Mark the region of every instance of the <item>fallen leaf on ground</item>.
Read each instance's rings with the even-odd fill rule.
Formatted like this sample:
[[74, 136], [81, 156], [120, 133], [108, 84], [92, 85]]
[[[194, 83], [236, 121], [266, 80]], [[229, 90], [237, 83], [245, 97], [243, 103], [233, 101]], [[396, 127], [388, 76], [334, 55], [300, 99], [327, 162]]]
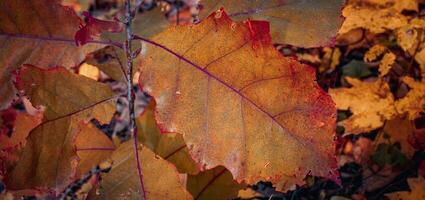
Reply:
[[370, 131], [380, 127], [383, 125], [385, 120], [391, 119], [396, 113], [394, 105], [394, 98], [387, 83], [380, 79], [373, 82], [363, 82], [357, 79], [346, 77], [346, 81], [353, 86], [350, 88], [344, 88], [330, 89], [329, 92], [336, 104], [338, 109], [345, 110], [349, 110], [354, 114], [347, 119], [340, 122], [342, 126], [344, 126], [346, 135], [349, 134], [357, 134]]

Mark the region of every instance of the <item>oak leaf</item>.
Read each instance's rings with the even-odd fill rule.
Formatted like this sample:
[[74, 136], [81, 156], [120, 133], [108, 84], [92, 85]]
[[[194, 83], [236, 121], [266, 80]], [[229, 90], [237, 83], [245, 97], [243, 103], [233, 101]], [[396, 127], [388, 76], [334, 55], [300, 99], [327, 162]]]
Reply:
[[149, 105], [145, 109], [142, 115], [137, 118], [136, 125], [137, 123], [139, 141], [144, 145], [152, 150], [158, 155], [164, 159], [174, 164], [179, 172], [179, 173], [196, 174], [199, 172], [199, 168], [190, 156], [189, 152], [182, 135], [178, 133], [162, 133], [156, 123], [154, 116], [154, 108], [155, 106], [154, 101], [151, 101]]
[[306, 0], [302, 1], [294, 0], [267, 0], [257, 1], [235, 0], [230, 1], [212, 0], [201, 0], [200, 2], [204, 9], [201, 13], [201, 17], [206, 16], [222, 7], [224, 7], [231, 17], [238, 20], [244, 20], [248, 19], [263, 20], [269, 21], [271, 26], [271, 34], [274, 42], [278, 43], [289, 44], [302, 47], [310, 47], [327, 46], [333, 44], [333, 39], [336, 35], [336, 33], [342, 22], [340, 14], [344, 1], [340, 0]]
[[329, 92], [336, 104], [338, 109], [345, 110], [350, 110], [353, 114], [351, 117], [341, 122], [345, 129], [346, 134], [358, 134], [363, 132], [367, 132], [380, 127], [384, 124], [384, 121], [390, 119], [396, 114], [393, 95], [392, 95], [388, 84], [384, 81], [380, 79], [373, 82], [363, 82], [357, 79], [346, 77], [347, 82], [353, 86], [350, 88], [344, 88], [330, 89]]
[[0, 87], [0, 94], [2, 97], [0, 100], [0, 109], [6, 108], [15, 97], [16, 90], [13, 85], [13, 77], [11, 73], [23, 64], [32, 64], [37, 66], [50, 67], [59, 66], [72, 67], [78, 64], [83, 60], [86, 53], [98, 47], [98, 45], [88, 45], [83, 48], [76, 47], [74, 43], [74, 34], [78, 29], [79, 24], [81, 20], [70, 8], [61, 6], [59, 0], [4, 0], [0, 2], [0, 41], [1, 45], [0, 54], [0, 82], [2, 83]]
[[336, 110], [331, 99], [316, 83], [314, 70], [290, 58], [285, 58], [272, 46], [268, 23], [260, 21], [233, 22], [222, 9], [208, 17], [199, 24], [190, 26], [175, 26], [154, 37], [153, 41], [137, 37], [149, 43], [140, 68], [140, 84], [144, 90], [153, 95], [157, 103], [156, 116], [162, 131], [182, 133], [192, 157], [206, 169], [210, 169], [220, 165], [226, 167], [237, 181], [246, 181], [249, 185], [260, 180], [268, 180], [274, 183], [290, 181], [289, 185], [300, 181], [309, 172], [315, 175], [328, 176], [333, 169], [335, 161], [332, 155], [334, 150], [333, 140]]
[[232, 174], [228, 170], [221, 166], [202, 172], [196, 175], [189, 175], [187, 179], [187, 187], [188, 191], [192, 194], [195, 199], [203, 200], [210, 199], [236, 199], [238, 196], [240, 190], [246, 188], [246, 185], [242, 183], [240, 184], [233, 180]]
[[76, 176], [79, 177], [87, 173], [94, 167], [101, 163], [112, 155], [113, 152], [116, 148], [114, 144], [111, 139], [107, 137], [105, 133], [104, 133], [93, 125], [92, 123], [83, 124], [75, 138], [75, 143], [76, 153], [78, 157], [79, 161]]
[[146, 197], [143, 199], [164, 199], [175, 200], [192, 199], [192, 196], [185, 189], [179, 179], [178, 173], [174, 167], [166, 161], [155, 155], [152, 151], [147, 148], [143, 147], [139, 150], [139, 159], [143, 175], [142, 179], [144, 184], [144, 195], [140, 194], [141, 187], [139, 182], [139, 178], [137, 170], [135, 166], [135, 159], [133, 141], [128, 141], [128, 142], [121, 144], [111, 157], [112, 163], [112, 170], [102, 178], [101, 184], [98, 193], [93, 199], [120, 199], [124, 198], [131, 199], [137, 199], [141, 196]]
[[19, 162], [9, 172], [6, 177], [7, 188], [16, 189], [47, 188], [59, 192], [67, 185], [71, 182], [75, 175], [78, 162], [74, 141], [77, 134], [84, 125], [93, 118], [105, 123], [109, 122], [115, 110], [111, 101], [114, 97], [112, 92], [108, 86], [85, 77], [79, 76], [59, 67], [46, 70], [30, 65], [26, 65], [19, 72], [17, 76], [17, 88], [24, 91], [31, 101], [34, 106], [45, 106], [44, 118], [42, 123], [31, 131], [21, 155]]

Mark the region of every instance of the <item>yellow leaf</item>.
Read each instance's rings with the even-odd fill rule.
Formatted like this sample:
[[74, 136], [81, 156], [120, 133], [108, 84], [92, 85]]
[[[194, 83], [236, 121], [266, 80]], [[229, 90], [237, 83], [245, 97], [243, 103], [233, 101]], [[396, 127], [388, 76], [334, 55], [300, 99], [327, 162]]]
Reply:
[[346, 88], [330, 89], [329, 93], [336, 103], [338, 109], [345, 110], [350, 110], [354, 115], [340, 123], [345, 127], [346, 134], [358, 134], [363, 132], [367, 132], [382, 126], [385, 120], [391, 119], [396, 114], [394, 104], [394, 99], [388, 84], [384, 81], [380, 79], [373, 82], [363, 82], [359, 80], [348, 77], [346, 77], [347, 82], [351, 84], [352, 88]]
[[364, 57], [364, 61], [367, 62], [371, 62], [375, 60], [381, 55], [385, 52], [386, 48], [385, 46], [378, 44], [372, 47], [365, 53]]
[[396, 55], [390, 52], [385, 54], [380, 63], [379, 68], [380, 76], [384, 76], [390, 71], [391, 67], [394, 63], [396, 58]]
[[342, 26], [339, 31], [339, 34], [343, 34], [348, 32], [353, 29], [359, 28], [363, 28], [368, 30], [374, 33], [381, 33], [387, 30], [393, 30], [407, 25], [408, 21], [407, 17], [406, 17], [399, 12], [397, 10], [395, 7], [383, 8], [376, 8], [371, 6], [363, 5], [347, 5], [343, 10], [343, 16], [346, 18]]
[[401, 80], [408, 85], [411, 89], [407, 94], [406, 96], [398, 100], [395, 104], [398, 113], [401, 114], [407, 114], [408, 118], [412, 120], [418, 117], [422, 113], [425, 111], [425, 82], [423, 79], [420, 83], [420, 81], [415, 81], [413, 78], [409, 77], [405, 77]]

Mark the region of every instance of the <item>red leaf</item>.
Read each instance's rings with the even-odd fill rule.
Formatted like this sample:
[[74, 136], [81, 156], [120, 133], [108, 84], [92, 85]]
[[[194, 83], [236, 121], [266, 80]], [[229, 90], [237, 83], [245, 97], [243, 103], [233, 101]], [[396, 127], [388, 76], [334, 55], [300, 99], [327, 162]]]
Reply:
[[93, 40], [93, 37], [98, 36], [102, 33], [105, 32], [119, 33], [119, 32], [123, 31], [123, 29], [121, 25], [118, 21], [112, 21], [100, 20], [93, 17], [89, 15], [90, 14], [86, 11], [81, 14], [87, 18], [87, 21], [85, 25], [81, 24], [80, 25], [80, 30], [77, 31], [74, 38], [77, 46], [81, 45], [81, 46], [85, 44], [91, 40]]

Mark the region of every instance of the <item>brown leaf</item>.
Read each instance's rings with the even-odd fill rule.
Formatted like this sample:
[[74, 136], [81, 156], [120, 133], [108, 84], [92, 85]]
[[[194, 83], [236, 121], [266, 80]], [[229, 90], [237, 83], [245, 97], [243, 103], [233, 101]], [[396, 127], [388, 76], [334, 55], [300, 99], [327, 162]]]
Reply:
[[78, 29], [80, 21], [79, 17], [69, 8], [60, 5], [59, 0], [2, 0], [0, 3], [0, 41], [1, 45], [0, 56], [0, 82], [2, 83], [0, 87], [0, 94], [2, 97], [0, 100], [0, 109], [7, 107], [13, 98], [15, 98], [15, 89], [12, 83], [13, 77], [11, 73], [23, 64], [31, 64], [47, 68], [57, 66], [73, 67], [78, 64], [83, 60], [86, 53], [99, 46], [93, 44], [83, 48], [76, 47], [73, 40], [74, 34]]
[[63, 68], [54, 68], [47, 70], [41, 69], [27, 64], [18, 74], [18, 88], [23, 89], [34, 105], [45, 106], [44, 119], [43, 123], [32, 130], [27, 140], [27, 143], [22, 152], [19, 162], [10, 171], [7, 175], [6, 180], [8, 188], [14, 189], [49, 188], [59, 192], [72, 181], [75, 175], [78, 159], [75, 148], [75, 137], [80, 130], [90, 119], [95, 118], [104, 123], [108, 122], [111, 118], [115, 110], [111, 100], [114, 97], [112, 91], [105, 85], [85, 77], [74, 74]]
[[313, 175], [328, 176], [335, 163], [333, 156], [334, 149], [333, 140], [335, 124], [335, 108], [331, 98], [316, 84], [314, 70], [290, 58], [283, 57], [272, 45], [267, 22], [260, 21], [233, 22], [223, 10], [219, 10], [197, 25], [189, 26], [175, 26], [153, 38], [155, 42], [144, 40], [154, 44], [146, 47], [148, 52], [142, 60], [140, 82], [145, 91], [153, 95], [157, 103], [157, 118], [162, 131], [182, 133], [193, 158], [207, 170], [220, 165], [225, 166], [233, 175], [236, 180], [252, 184], [260, 180], [269, 180], [275, 183], [285, 180], [301, 180], [310, 170]]
[[220, 166], [215, 168], [202, 172], [196, 175], [189, 175], [187, 179], [187, 187], [188, 191], [192, 194], [195, 199], [203, 200], [210, 199], [234, 199], [238, 197], [239, 190], [245, 189], [246, 185], [244, 184], [239, 184], [233, 180], [232, 174], [228, 170]]
[[196, 174], [199, 172], [199, 168], [195, 162], [190, 156], [187, 147], [183, 138], [181, 134], [177, 133], [162, 133], [157, 126], [154, 116], [154, 102], [152, 101], [145, 109], [142, 115], [137, 118], [137, 122], [139, 141], [147, 147], [154, 151], [158, 155], [164, 159], [174, 164], [179, 172], [180, 173]]
[[107, 137], [106, 134], [101, 131], [97, 128], [91, 123], [89, 123], [80, 128], [81, 131], [77, 134], [75, 141], [75, 145], [76, 151], [79, 161], [77, 171], [77, 178], [84, 174], [88, 173], [91, 169], [110, 157], [115, 149], [115, 146], [110, 138]]
[[[17, 112], [16, 118], [13, 125], [13, 132], [11, 132], [11, 136], [10, 137], [5, 134], [0, 134], [0, 149], [2, 150], [14, 148], [19, 147], [24, 145], [25, 143], [26, 138], [31, 130], [41, 123], [42, 115], [41, 113], [36, 114], [38, 115], [33, 116], [26, 113]], [[2, 127], [5, 124], [1, 124]]]
[[342, 22], [341, 11], [344, 1], [340, 0], [306, 0], [302, 1], [294, 0], [287, 0], [283, 1], [279, 0], [248, 1], [242, 0], [223, 1], [215, 0], [201, 0], [200, 2], [204, 8], [200, 15], [204, 17], [217, 10], [224, 7], [231, 17], [238, 20], [244, 20], [248, 19], [263, 20], [269, 21], [271, 26], [271, 35], [275, 43], [289, 44], [302, 47], [310, 47], [327, 46], [333, 43], [333, 39], [336, 35], [336, 33]]
[[[181, 182], [180, 182], [178, 174], [175, 168], [163, 159], [155, 155], [152, 151], [147, 148], [139, 149], [139, 157], [143, 179], [145, 194], [146, 199], [150, 200], [161, 199], [177, 200], [192, 199], [192, 197], [184, 188]], [[119, 199], [123, 198], [132, 199], [139, 199], [141, 195], [140, 192], [140, 183], [135, 161], [133, 141], [129, 141], [119, 146], [119, 147], [113, 154], [111, 158], [113, 162], [112, 170], [103, 177], [99, 190], [99, 195], [95, 196], [95, 199]]]

